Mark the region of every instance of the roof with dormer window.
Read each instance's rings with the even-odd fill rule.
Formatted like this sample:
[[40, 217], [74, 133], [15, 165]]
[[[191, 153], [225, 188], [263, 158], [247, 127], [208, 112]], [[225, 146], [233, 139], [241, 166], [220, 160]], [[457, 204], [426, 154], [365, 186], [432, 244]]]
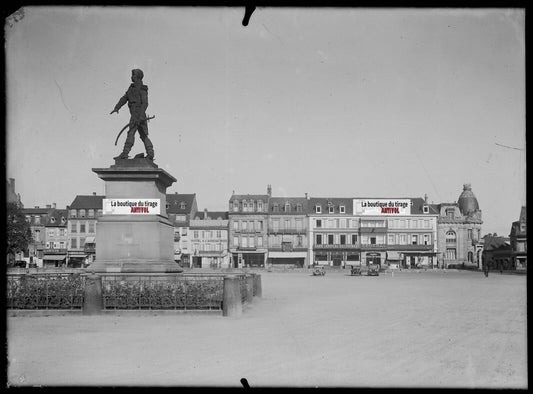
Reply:
[[102, 195], [96, 195], [77, 195], [71, 204], [66, 208], [71, 209], [103, 209], [103, 199], [106, 197]]
[[175, 193], [173, 194], [166, 194], [166, 202], [168, 206], [167, 213], [172, 214], [189, 214], [193, 208], [196, 200], [196, 194], [181, 194]]

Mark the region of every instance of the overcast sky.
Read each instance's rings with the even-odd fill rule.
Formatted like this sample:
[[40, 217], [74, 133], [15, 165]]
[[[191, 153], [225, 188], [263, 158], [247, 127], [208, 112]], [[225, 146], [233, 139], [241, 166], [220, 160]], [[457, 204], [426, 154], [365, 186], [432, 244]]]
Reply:
[[[148, 115], [155, 115], [148, 128], [155, 150], [155, 163], [178, 179], [167, 192], [196, 193], [199, 209], [226, 210], [232, 191], [239, 194], [263, 194], [271, 183], [274, 196], [311, 197], [422, 197], [427, 194], [430, 202], [456, 202], [465, 183], [470, 183], [481, 207], [484, 223], [482, 231], [507, 235], [525, 203], [525, 11], [504, 9], [472, 9], [256, 8], [247, 27], [241, 25], [245, 8], [93, 7], [28, 7], [6, 23], [7, 151], [7, 177], [16, 179], [16, 189], [26, 207], [55, 203], [63, 209], [79, 194], [104, 194], [104, 184], [90, 168], [109, 167], [124, 144], [125, 132], [115, 148], [116, 133], [130, 120], [127, 105], [117, 114], [108, 114], [129, 86], [132, 68], [142, 68], [149, 91]], [[145, 151], [142, 142], [137, 137], [131, 155]]]

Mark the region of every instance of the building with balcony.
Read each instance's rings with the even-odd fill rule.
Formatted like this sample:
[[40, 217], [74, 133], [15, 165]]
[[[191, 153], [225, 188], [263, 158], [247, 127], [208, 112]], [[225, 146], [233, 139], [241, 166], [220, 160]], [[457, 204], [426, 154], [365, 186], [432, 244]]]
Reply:
[[66, 265], [68, 239], [67, 228], [67, 209], [58, 209], [52, 208], [45, 218], [45, 229], [44, 233], [45, 237], [44, 242], [45, 245], [43, 251], [43, 267], [60, 267]]
[[483, 244], [481, 237], [482, 216], [477, 199], [473, 193], [470, 184], [464, 184], [463, 190], [456, 203], [444, 203], [431, 205], [439, 213], [438, 220], [438, 228], [437, 241], [439, 260], [445, 267], [458, 265], [473, 266], [481, 269], [481, 257], [483, 249]]
[[232, 266], [237, 267], [266, 266], [268, 254], [267, 235], [267, 224], [269, 199], [271, 195], [271, 188], [269, 184], [267, 190], [267, 194], [232, 194], [229, 201], [228, 223], [229, 233], [229, 243], [228, 247]]
[[307, 210], [309, 234], [308, 263], [315, 265], [327, 265], [339, 267], [344, 267], [351, 264], [357, 264], [361, 262], [361, 242], [359, 228], [360, 218], [354, 216], [353, 205], [353, 198], [308, 198], [307, 203]]
[[193, 250], [190, 238], [190, 220], [198, 213], [196, 194], [179, 194], [176, 192], [172, 194], [166, 194], [166, 206], [169, 221], [174, 225], [174, 260], [179, 263], [182, 267], [188, 267], [192, 266], [192, 256]]
[[195, 216], [190, 220], [190, 228], [189, 226], [192, 257], [192, 267], [199, 268], [228, 268], [230, 265], [230, 258], [228, 252], [228, 212], [209, 212], [205, 208], [203, 212], [197, 212]]
[[527, 223], [526, 206], [523, 206], [520, 211], [519, 220], [512, 223], [510, 234], [510, 242], [513, 267], [518, 270], [527, 270]]
[[308, 232], [307, 208], [308, 200], [304, 197], [300, 198], [282, 197], [270, 197], [268, 201], [267, 235], [268, 243], [268, 254], [267, 259], [268, 265], [302, 267], [309, 265], [308, 247], [309, 249]]
[[42, 207], [36, 206], [33, 208], [23, 208], [22, 210], [25, 216], [26, 220], [30, 225], [30, 229], [32, 236], [32, 242], [29, 244], [27, 256], [24, 256], [24, 260], [30, 265], [39, 267], [43, 267], [44, 263], [43, 256], [44, 258], [44, 252], [46, 245], [46, 230], [45, 226], [47, 222], [49, 214], [56, 209], [56, 203]]
[[98, 218], [102, 215], [103, 202], [104, 196], [94, 193], [91, 195], [77, 195], [71, 204], [67, 206], [68, 218], [67, 234], [68, 238], [67, 249], [67, 266], [75, 268], [85, 267], [93, 262], [96, 248], [95, 239], [96, 235]]
[[308, 205], [309, 224], [311, 245], [309, 249], [310, 259], [313, 263], [341, 267], [360, 264], [365, 265], [372, 263], [406, 268], [423, 267], [434, 267], [436, 263], [437, 214], [423, 198], [310, 198]]

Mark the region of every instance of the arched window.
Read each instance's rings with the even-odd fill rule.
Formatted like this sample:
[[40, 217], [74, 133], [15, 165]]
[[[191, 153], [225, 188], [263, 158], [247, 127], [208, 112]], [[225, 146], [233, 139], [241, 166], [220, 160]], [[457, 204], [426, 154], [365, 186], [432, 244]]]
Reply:
[[468, 262], [473, 263], [473, 252], [469, 251], [468, 254]]
[[449, 243], [455, 243], [456, 241], [456, 234], [453, 230], [449, 230], [451, 231], [446, 232], [446, 242]]

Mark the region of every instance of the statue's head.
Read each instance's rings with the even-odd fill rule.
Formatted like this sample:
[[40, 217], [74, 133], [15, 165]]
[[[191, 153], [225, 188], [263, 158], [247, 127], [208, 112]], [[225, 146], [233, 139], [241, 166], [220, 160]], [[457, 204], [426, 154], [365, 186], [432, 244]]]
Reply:
[[136, 77], [141, 80], [143, 79], [144, 75], [142, 70], [138, 69], [133, 69], [132, 72], [132, 80]]

